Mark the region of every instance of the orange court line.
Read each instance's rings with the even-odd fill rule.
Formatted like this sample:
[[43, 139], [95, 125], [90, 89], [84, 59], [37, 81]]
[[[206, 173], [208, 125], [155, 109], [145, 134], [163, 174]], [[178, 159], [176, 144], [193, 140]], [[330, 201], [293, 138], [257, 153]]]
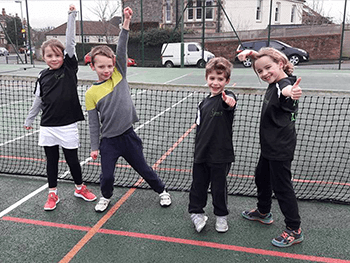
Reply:
[[[120, 236], [137, 238], [158, 241], [180, 244], [219, 249], [261, 255], [274, 257], [287, 258], [299, 260], [303, 260], [315, 262], [334, 263], [350, 263], [350, 260], [346, 260], [326, 257], [322, 257], [309, 255], [297, 254], [276, 251], [239, 246], [226, 244], [222, 244], [213, 242], [201, 241], [171, 237], [157, 235], [132, 232], [115, 230], [105, 229], [99, 228], [101, 229], [95, 229], [95, 233], [100, 233], [104, 234]], [[90, 231], [94, 228], [65, 224], [55, 223], [37, 220], [19, 218], [4, 216], [1, 220], [35, 225], [42, 226], [46, 226], [67, 229], [83, 231]], [[69, 262], [61, 260], [60, 262]]]
[[213, 242], [201, 241], [186, 239], [156, 235], [124, 231], [114, 230], [100, 229], [99, 233], [111, 234], [115, 235], [139, 238], [151, 240], [161, 241], [180, 244], [192, 245], [202, 247], [215, 248], [217, 249], [228, 250], [253, 254], [270, 256], [277, 257], [288, 258], [300, 260], [304, 260], [316, 262], [335, 263], [350, 263], [350, 260], [346, 260], [331, 258], [314, 256], [310, 255], [295, 254], [275, 251], [245, 247], [233, 245], [223, 244]]
[[[190, 173], [193, 171], [190, 169], [166, 168], [158, 168], [157, 166], [166, 159], [166, 158], [176, 147], [183, 139], [183, 137], [186, 133], [186, 137], [188, 135], [189, 131], [191, 131], [193, 126], [169, 149], [161, 158], [160, 158], [152, 168], [157, 171], [170, 171]], [[350, 183], [344, 182], [346, 183], [340, 182], [333, 182], [318, 180], [301, 179], [293, 178], [292, 181], [302, 183], [311, 184], [328, 185], [332, 185], [349, 186], [350, 188]], [[21, 160], [36, 161], [45, 162], [46, 160], [45, 159], [41, 159], [26, 157], [10, 156], [0, 155], [0, 158], [17, 160]], [[255, 178], [254, 175], [243, 175], [233, 174], [229, 173], [228, 176], [233, 177], [253, 179]], [[117, 169], [118, 168], [132, 168], [130, 165], [116, 164]], [[95, 162], [88, 162], [87, 165], [92, 165], [99, 166], [102, 164]], [[64, 160], [59, 160], [60, 163], [66, 163], [66, 161]]]
[[180, 137], [176, 143], [174, 143], [172, 147], [168, 149], [168, 151], [157, 161], [153, 167], [154, 168], [158, 167], [171, 153], [188, 135], [196, 126], [196, 124], [193, 124], [190, 129], [189, 129]]
[[[65, 256], [59, 263], [69, 263], [72, 259], [90, 239], [97, 233], [100, 229], [112, 216], [129, 197], [135, 192], [136, 188], [135, 188], [131, 188], [102, 218], [91, 228], [88, 232]], [[154, 168], [158, 167], [166, 158], [183, 140], [192, 130], [196, 126], [192, 124], [192, 127], [184, 134], [180, 138], [158, 161], [151, 167]], [[141, 177], [133, 186], [136, 187], [140, 185], [144, 181]]]
[[[71, 249], [59, 263], [66, 263], [71, 261], [72, 259], [82, 248], [100, 229], [112, 216], [121, 206], [134, 192], [137, 188], [131, 188], [131, 189], [127, 191], [125, 195], [102, 217], [87, 233], [75, 246]], [[136, 184], [140, 181], [144, 180], [143, 179], [139, 179], [139, 180]]]

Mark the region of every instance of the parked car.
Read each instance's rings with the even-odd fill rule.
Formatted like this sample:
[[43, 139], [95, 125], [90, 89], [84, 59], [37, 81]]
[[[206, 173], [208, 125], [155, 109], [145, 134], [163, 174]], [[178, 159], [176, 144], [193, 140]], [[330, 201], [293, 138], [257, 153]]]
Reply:
[[[91, 55], [89, 51], [84, 57], [84, 64], [86, 65], [91, 63]], [[137, 66], [137, 64], [134, 59], [130, 58], [128, 58], [127, 63], [127, 65], [128, 67], [133, 66]]]
[[9, 54], [8, 50], [6, 48], [2, 47], [0, 47], [0, 56], [8, 56]]
[[[301, 62], [305, 62], [309, 60], [309, 53], [305, 50], [293, 47], [281, 41], [275, 40], [270, 40], [270, 47], [276, 48], [278, 50], [282, 52], [287, 56], [289, 60], [293, 65], [297, 65]], [[268, 40], [263, 40], [261, 41], [255, 41], [243, 42], [237, 47], [236, 54], [237, 55], [245, 49], [252, 49], [256, 51], [258, 51], [263, 47], [267, 47]], [[247, 58], [246, 60], [242, 62], [245, 67], [250, 67], [252, 64], [251, 58]], [[237, 57], [236, 55], [236, 59], [238, 60]]]

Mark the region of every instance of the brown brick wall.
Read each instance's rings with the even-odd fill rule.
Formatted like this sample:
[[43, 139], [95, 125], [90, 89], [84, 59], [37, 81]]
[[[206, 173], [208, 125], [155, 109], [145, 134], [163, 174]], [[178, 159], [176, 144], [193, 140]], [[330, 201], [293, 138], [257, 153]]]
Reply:
[[[306, 50], [310, 55], [310, 60], [331, 60], [338, 59], [340, 50], [341, 36], [340, 34], [336, 34], [332, 35], [321, 35], [315, 36], [295, 37], [291, 38], [283, 37], [277, 39], [288, 44], [294, 47], [297, 47]], [[215, 56], [221, 56], [225, 57], [231, 61], [235, 61], [235, 51], [238, 45], [238, 40], [225, 40], [223, 41], [214, 41], [206, 42], [205, 46], [207, 50], [208, 50], [215, 54]], [[258, 40], [259, 39], [242, 39], [241, 42], [248, 41]]]

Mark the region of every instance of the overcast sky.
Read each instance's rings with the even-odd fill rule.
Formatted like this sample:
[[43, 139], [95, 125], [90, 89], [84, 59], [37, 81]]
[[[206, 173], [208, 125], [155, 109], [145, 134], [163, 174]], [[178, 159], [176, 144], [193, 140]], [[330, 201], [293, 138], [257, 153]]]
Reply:
[[[49, 26], [56, 27], [66, 22], [67, 18], [67, 11], [70, 4], [76, 5], [78, 11], [80, 8], [80, 0], [74, 0], [69, 1], [61, 0], [27, 0], [29, 14], [30, 24], [32, 28], [44, 28]], [[317, 1], [321, 3], [323, 15], [333, 17], [335, 18], [334, 22], [341, 23], [343, 19], [343, 15], [345, 0], [306, 0], [310, 7]], [[105, 0], [82, 0], [83, 10], [83, 20], [99, 20], [89, 9], [92, 9], [97, 6], [97, 2]], [[15, 0], [1, 0], [0, 7], [5, 9], [7, 14], [11, 14], [13, 15], [17, 13], [21, 17], [21, 4], [15, 2]], [[27, 17], [25, 0], [22, 0], [22, 7], [23, 17]], [[348, 1], [347, 8], [347, 15], [350, 16], [350, 1]], [[119, 0], [109, 0], [116, 6], [120, 4]], [[247, 0], [252, 2], [256, 3], [256, 0]], [[153, 1], [151, 0], [143, 0], [146, 1]], [[235, 0], [228, 0], [233, 1]]]
[[[79, 12], [80, 8], [80, 0], [72, 0], [68, 1], [64, 0], [27, 0], [30, 23], [31, 27], [34, 28], [56, 27], [66, 22], [67, 20], [69, 5], [74, 4]], [[22, 4], [14, 2], [16, 0], [0, 0], [0, 9], [5, 8], [7, 14], [15, 15], [17, 13], [20, 18], [21, 16], [21, 4], [22, 8], [23, 17], [26, 18], [27, 17], [26, 10], [26, 4], [25, 0], [22, 0]], [[105, 0], [82, 0], [82, 8], [83, 20], [99, 20], [99, 18], [93, 14], [90, 10], [95, 8], [99, 4], [97, 3]], [[115, 7], [120, 6], [120, 0], [110, 0], [111, 4]], [[80, 19], [80, 12], [78, 15], [78, 19]], [[118, 15], [121, 15], [120, 11]]]

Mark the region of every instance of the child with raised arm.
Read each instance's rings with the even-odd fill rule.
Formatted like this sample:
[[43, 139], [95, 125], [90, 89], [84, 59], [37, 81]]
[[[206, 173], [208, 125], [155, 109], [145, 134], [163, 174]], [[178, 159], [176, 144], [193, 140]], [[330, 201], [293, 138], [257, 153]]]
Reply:
[[91, 69], [97, 72], [98, 82], [91, 86], [86, 93], [86, 107], [88, 112], [91, 144], [91, 158], [96, 159], [100, 151], [101, 158], [101, 166], [102, 172], [100, 176], [100, 186], [102, 195], [98, 203], [95, 207], [96, 212], [102, 212], [106, 210], [113, 194], [114, 182], [114, 173], [117, 160], [121, 156], [142, 176], [155, 192], [159, 194], [161, 206], [165, 207], [171, 204], [170, 194], [165, 190], [165, 186], [153, 169], [146, 164], [142, 149], [142, 142], [133, 129], [133, 125], [138, 119], [135, 108], [132, 101], [128, 83], [126, 79], [127, 63], [127, 45], [130, 21], [133, 13], [131, 8], [127, 7], [124, 10], [124, 20], [117, 47], [117, 52], [116, 56], [108, 46], [102, 45], [94, 47], [91, 52]]
[[279, 204], [281, 211], [285, 218], [286, 228], [282, 234], [272, 240], [272, 244], [278, 247], [288, 247], [303, 241], [303, 234], [300, 226], [301, 222], [299, 214], [298, 206], [292, 182], [291, 165], [294, 155], [296, 144], [296, 137], [295, 122], [298, 109], [298, 100], [301, 96], [302, 92], [299, 86], [300, 80], [292, 75], [293, 70], [293, 66], [284, 54], [273, 48], [262, 48], [259, 52], [248, 50], [242, 52], [238, 57], [242, 62], [248, 55], [253, 58], [253, 66], [254, 70], [261, 79], [269, 84], [266, 91], [261, 112], [260, 125], [260, 139], [261, 153], [255, 173], [255, 181], [257, 188], [257, 195], [258, 201], [256, 209], [241, 212], [242, 216], [247, 219], [260, 222], [264, 224], [273, 224], [273, 216], [271, 212], [272, 194], [274, 192]]
[[228, 231], [227, 215], [229, 214], [227, 206], [227, 182], [226, 178], [234, 160], [234, 153], [232, 139], [232, 129], [236, 98], [233, 92], [224, 89], [226, 85], [230, 82], [232, 64], [223, 57], [218, 57], [210, 60], [206, 66], [206, 73], [205, 77], [211, 93], [198, 105], [198, 111], [196, 119], [197, 126], [196, 131], [195, 146], [192, 181], [189, 197], [189, 206], [188, 210], [191, 215], [191, 219], [197, 232], [200, 232], [205, 226], [208, 218], [204, 212], [204, 208], [207, 202], [208, 190], [210, 183], [216, 222], [215, 227], [217, 232], [224, 232]]
[[81, 168], [78, 156], [79, 137], [78, 132], [77, 122], [84, 120], [82, 111], [77, 92], [77, 80], [78, 62], [75, 53], [75, 20], [77, 12], [73, 4], [69, 8], [66, 36], [66, 50], [62, 43], [56, 39], [51, 39], [43, 43], [41, 47], [43, 58], [49, 68], [41, 71], [37, 80], [35, 90], [35, 99], [24, 125], [27, 130], [32, 129], [32, 123], [38, 114], [42, 109], [39, 138], [39, 145], [44, 147], [47, 160], [47, 173], [49, 189], [49, 193], [47, 201], [44, 206], [44, 210], [50, 211], [55, 209], [57, 204], [60, 200], [57, 193], [58, 161], [59, 161], [59, 146], [62, 147], [64, 155], [75, 183], [75, 190], [74, 195], [88, 201], [94, 201], [97, 197], [87, 189], [83, 184]]

